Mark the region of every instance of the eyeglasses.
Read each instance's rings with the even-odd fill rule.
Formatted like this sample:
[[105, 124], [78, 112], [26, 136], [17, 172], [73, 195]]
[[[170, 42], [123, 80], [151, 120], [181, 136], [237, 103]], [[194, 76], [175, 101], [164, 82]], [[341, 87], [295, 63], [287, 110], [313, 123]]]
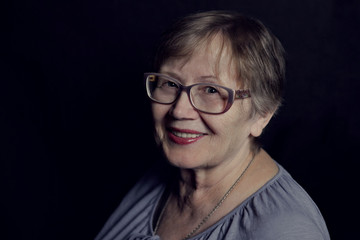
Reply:
[[186, 92], [193, 107], [201, 112], [211, 114], [222, 114], [229, 110], [235, 99], [243, 99], [251, 97], [250, 94], [250, 90], [234, 90], [220, 85], [209, 83], [199, 83], [188, 86], [184, 86], [177, 80], [164, 74], [156, 73], [145, 73], [144, 75], [146, 82], [146, 88], [149, 98], [155, 102], [163, 104], [173, 104], [179, 97], [183, 90]]

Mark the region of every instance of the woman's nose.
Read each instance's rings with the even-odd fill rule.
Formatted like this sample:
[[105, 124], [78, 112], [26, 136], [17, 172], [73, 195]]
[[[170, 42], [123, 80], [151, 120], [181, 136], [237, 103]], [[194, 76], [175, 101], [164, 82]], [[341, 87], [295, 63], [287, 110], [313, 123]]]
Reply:
[[196, 118], [197, 115], [198, 117], [198, 112], [192, 105], [190, 101], [189, 97], [185, 91], [183, 91], [180, 95], [177, 100], [172, 106], [170, 110], [170, 113], [174, 118], [179, 119], [192, 119]]

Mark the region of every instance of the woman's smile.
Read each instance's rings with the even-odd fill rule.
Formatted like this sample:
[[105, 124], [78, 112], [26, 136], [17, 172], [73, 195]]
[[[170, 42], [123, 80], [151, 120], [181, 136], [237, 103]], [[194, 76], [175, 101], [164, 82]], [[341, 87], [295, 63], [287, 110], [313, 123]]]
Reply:
[[187, 129], [169, 128], [168, 130], [167, 128], [168, 134], [168, 136], [171, 141], [177, 144], [184, 145], [191, 144], [196, 142], [208, 134], [203, 133], [193, 130]]

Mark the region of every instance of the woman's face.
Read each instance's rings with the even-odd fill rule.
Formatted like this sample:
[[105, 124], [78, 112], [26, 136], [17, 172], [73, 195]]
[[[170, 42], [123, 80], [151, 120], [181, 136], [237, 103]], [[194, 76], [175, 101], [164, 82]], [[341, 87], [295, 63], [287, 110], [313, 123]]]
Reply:
[[[182, 92], [179, 98], [174, 104], [168, 105], [152, 102], [152, 109], [156, 132], [161, 143], [165, 154], [170, 163], [180, 168], [191, 169], [211, 168], [241, 158], [246, 157], [250, 150], [251, 136], [258, 136], [269, 120], [259, 117], [250, 118], [251, 106], [250, 99], [239, 100], [235, 100], [231, 108], [223, 114], [217, 115], [213, 115], [202, 113], [193, 108], [186, 93]], [[240, 89], [239, 84], [236, 78], [236, 74], [227, 53], [227, 48], [223, 49], [219, 56], [220, 42], [216, 37], [211, 43], [196, 50], [193, 54], [190, 59], [180, 59], [168, 61], [161, 67], [160, 72], [177, 79], [185, 86], [201, 82], [209, 82], [214, 83], [234, 89]]]

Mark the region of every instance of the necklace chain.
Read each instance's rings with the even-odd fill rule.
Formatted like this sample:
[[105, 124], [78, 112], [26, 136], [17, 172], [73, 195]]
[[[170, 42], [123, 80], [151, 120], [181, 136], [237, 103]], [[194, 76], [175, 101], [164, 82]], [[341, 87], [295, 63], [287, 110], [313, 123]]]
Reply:
[[[201, 221], [193, 230], [182, 239], [183, 240], [189, 239], [192, 236], [203, 226], [218, 209], [223, 203], [227, 198], [233, 190], [252, 163], [255, 157], [255, 153], [252, 158], [246, 167], [240, 175], [228, 190], [220, 200], [210, 212]], [[162, 219], [165, 210], [168, 204], [170, 197], [168, 197], [166, 202], [158, 218], [158, 220], [154, 229], [154, 233], [156, 234], [160, 223]]]

